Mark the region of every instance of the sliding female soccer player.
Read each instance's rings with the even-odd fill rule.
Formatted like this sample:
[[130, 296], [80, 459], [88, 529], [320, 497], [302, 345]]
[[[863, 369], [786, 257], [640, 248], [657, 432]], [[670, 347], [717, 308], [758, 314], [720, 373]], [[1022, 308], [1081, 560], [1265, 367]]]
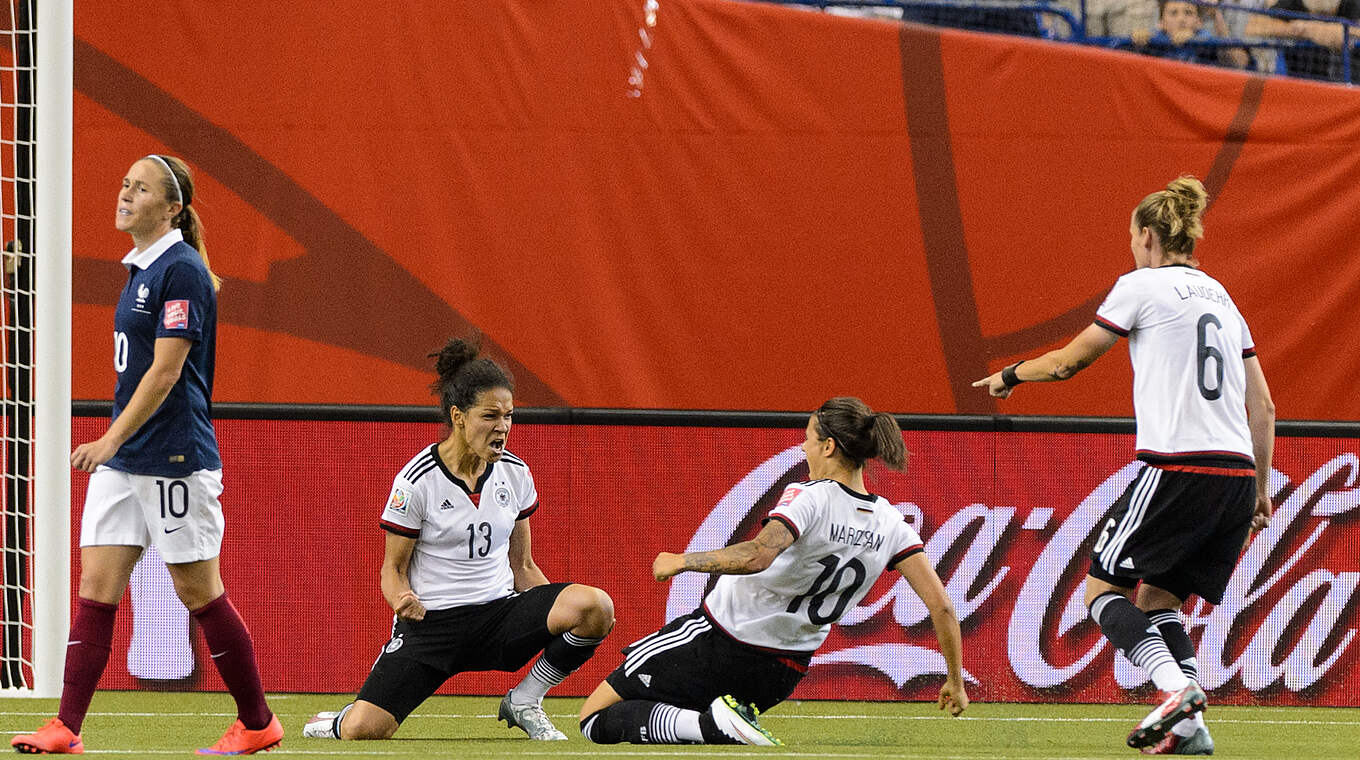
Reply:
[[844, 397], [828, 400], [808, 419], [803, 446], [812, 480], [789, 486], [755, 538], [715, 551], [682, 554], [660, 553], [653, 563], [653, 575], [661, 582], [687, 570], [721, 575], [700, 608], [625, 648], [625, 660], [586, 701], [580, 713], [582, 734], [595, 743], [697, 743], [771, 745], [781, 743], [758, 724], [757, 715], [786, 699], [807, 671], [812, 655], [828, 636], [832, 624], [861, 600], [886, 567], [900, 571], [928, 608], [949, 671], [939, 694], [939, 706], [957, 716], [969, 705], [962, 674], [960, 629], [954, 609], [914, 530], [885, 499], [866, 491], [863, 467], [872, 458], [901, 470], [907, 457], [899, 426], [889, 414], [875, 414], [859, 399]]
[[224, 522], [219, 497], [223, 490], [220, 458], [209, 409], [214, 373], [218, 278], [209, 269], [201, 222], [193, 206], [194, 185], [186, 164], [173, 156], [150, 155], [135, 162], [123, 179], [116, 206], [115, 227], [131, 236], [135, 248], [122, 259], [130, 274], [116, 309], [114, 321], [114, 367], [117, 374], [112, 424], [99, 439], [79, 445], [71, 455], [72, 467], [91, 473], [82, 517], [79, 598], [65, 660], [64, 683], [58, 716], [33, 734], [14, 736], [11, 744], [23, 753], [82, 753], [80, 731], [94, 691], [110, 655], [115, 612], [136, 562], [148, 545], [154, 545], [165, 560], [179, 597], [202, 628], [215, 664], [238, 706], [238, 719], [215, 745], [199, 754], [248, 754], [278, 746], [284, 733], [266, 703], [251, 638], [246, 625], [225, 594], [219, 564]]
[[455, 338], [437, 354], [438, 379], [434, 385], [448, 429], [445, 439], [417, 453], [399, 472], [379, 523], [386, 533], [380, 588], [395, 614], [393, 632], [353, 703], [339, 711], [316, 714], [304, 727], [304, 737], [380, 740], [391, 737], [409, 714], [455, 673], [486, 670], [515, 671], [542, 652], [524, 679], [500, 702], [499, 717], [536, 740], [566, 740], [541, 709], [543, 696], [588, 660], [614, 623], [612, 599], [600, 589], [578, 584], [550, 583], [532, 558], [529, 518], [539, 506], [534, 481], [525, 462], [506, 450], [513, 410], [512, 382], [507, 372], [489, 358], [479, 358], [476, 344]]
[[992, 396], [1007, 398], [1019, 382], [1066, 380], [1101, 356], [1121, 337], [1129, 337], [1133, 369], [1138, 458], [1147, 464], [1112, 508], [1095, 540], [1084, 599], [1105, 636], [1131, 661], [1146, 671], [1166, 697], [1129, 735], [1126, 743], [1154, 754], [1212, 754], [1213, 743], [1202, 717], [1206, 697], [1197, 683], [1196, 653], [1178, 613], [1191, 593], [1219, 604], [1248, 534], [1267, 527], [1272, 511], [1269, 484], [1273, 453], [1275, 409], [1247, 324], [1222, 285], [1199, 269], [1193, 248], [1203, 234], [1201, 219], [1208, 197], [1198, 179], [1185, 175], [1143, 199], [1131, 214], [1130, 235], [1136, 270], [1120, 277], [1097, 313], [1096, 320], [1065, 347], [1013, 365], [973, 385], [987, 387]]

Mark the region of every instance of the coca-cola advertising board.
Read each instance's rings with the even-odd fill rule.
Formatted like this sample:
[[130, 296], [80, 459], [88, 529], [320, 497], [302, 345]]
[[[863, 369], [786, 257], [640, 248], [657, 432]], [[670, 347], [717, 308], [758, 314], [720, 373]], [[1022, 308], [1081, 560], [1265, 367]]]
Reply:
[[[1148, 697], [1145, 675], [1111, 650], [1081, 604], [1081, 584], [1095, 527], [1137, 471], [1131, 434], [979, 431], [905, 430], [912, 461], [904, 474], [872, 466], [867, 480], [916, 526], [958, 611], [971, 697], [990, 701], [1109, 702]], [[391, 616], [377, 585], [384, 536], [376, 523], [397, 470], [417, 451], [443, 434], [437, 423], [220, 419], [227, 526], [222, 562], [228, 593], [251, 626], [268, 691], [355, 692], [390, 631]], [[666, 584], [652, 581], [649, 564], [657, 552], [712, 549], [752, 535], [787, 483], [806, 478], [800, 429], [596, 424], [518, 424], [508, 447], [532, 468], [542, 505], [531, 519], [533, 555], [550, 579], [593, 584], [611, 593], [619, 624], [595, 658], [553, 693], [585, 695], [620, 661], [619, 648], [697, 606], [711, 579], [686, 573]], [[1355, 689], [1360, 561], [1360, 437], [1279, 437], [1272, 483], [1277, 512], [1271, 526], [1248, 545], [1221, 605], [1189, 604], [1185, 611], [1204, 686], [1216, 703], [1360, 705]], [[926, 610], [901, 577], [889, 572], [842, 619], [818, 653], [794, 697], [887, 700], [932, 699], [944, 670]], [[102, 686], [222, 689], [201, 640], [168, 589], [145, 567], [120, 607], [114, 657]], [[474, 673], [451, 678], [441, 693], [499, 694], [518, 679], [513, 674]], [[77, 441], [93, 439], [108, 422], [79, 417], [73, 430]], [[86, 478], [78, 472], [73, 482], [73, 520], [79, 520]], [[193, 651], [173, 663], [165, 652]]]

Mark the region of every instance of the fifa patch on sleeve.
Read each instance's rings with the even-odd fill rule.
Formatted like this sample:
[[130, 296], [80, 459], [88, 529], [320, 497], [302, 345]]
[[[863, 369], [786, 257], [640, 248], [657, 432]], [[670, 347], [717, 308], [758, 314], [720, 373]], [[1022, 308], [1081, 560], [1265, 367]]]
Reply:
[[189, 325], [189, 300], [182, 299], [167, 301], [164, 306], [163, 329], [187, 329]]
[[790, 486], [785, 489], [779, 502], [777, 503], [776, 508], [788, 506], [802, 491], [804, 489], [794, 486]]
[[387, 505], [387, 510], [399, 514], [406, 514], [408, 505], [411, 496], [411, 492], [397, 485], [393, 490]]

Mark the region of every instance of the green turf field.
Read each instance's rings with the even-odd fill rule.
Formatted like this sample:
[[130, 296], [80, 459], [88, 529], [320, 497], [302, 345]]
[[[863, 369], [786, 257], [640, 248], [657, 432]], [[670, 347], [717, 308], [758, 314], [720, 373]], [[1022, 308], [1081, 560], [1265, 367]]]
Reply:
[[[407, 720], [395, 739], [383, 742], [344, 742], [304, 739], [299, 735], [303, 721], [317, 710], [338, 708], [347, 697], [307, 695], [272, 695], [271, 702], [288, 732], [282, 747], [269, 757], [458, 758], [639, 756], [665, 758], [689, 756], [844, 758], [902, 758], [928, 760], [1002, 760], [1008, 758], [1043, 758], [1054, 760], [1139, 757], [1122, 743], [1126, 732], [1146, 710], [1138, 706], [974, 704], [962, 719], [947, 718], [931, 704], [796, 701], [781, 704], [761, 721], [789, 746], [778, 748], [731, 747], [595, 746], [580, 738], [575, 717], [580, 699], [549, 699], [547, 711], [571, 741], [558, 743], [534, 743], [493, 719], [499, 699], [488, 697], [436, 697]], [[137, 757], [190, 756], [194, 748], [210, 745], [235, 717], [231, 699], [223, 694], [123, 692], [99, 692], [82, 731], [88, 754]], [[1299, 760], [1360, 758], [1360, 709], [1212, 707], [1207, 715], [1220, 757]], [[0, 723], [5, 737], [32, 730], [54, 714], [55, 700], [0, 699]]]

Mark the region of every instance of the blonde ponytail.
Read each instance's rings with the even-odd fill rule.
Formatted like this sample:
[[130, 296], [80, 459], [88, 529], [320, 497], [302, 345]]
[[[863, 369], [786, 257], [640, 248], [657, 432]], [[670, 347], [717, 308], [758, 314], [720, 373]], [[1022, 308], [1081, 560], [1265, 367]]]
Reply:
[[1204, 235], [1202, 216], [1207, 206], [1207, 193], [1201, 181], [1190, 175], [1182, 175], [1168, 184], [1165, 189], [1150, 194], [1143, 199], [1135, 210], [1134, 221], [1139, 228], [1146, 227], [1153, 231], [1165, 251], [1169, 253], [1184, 255], [1192, 261], [1195, 245]]

